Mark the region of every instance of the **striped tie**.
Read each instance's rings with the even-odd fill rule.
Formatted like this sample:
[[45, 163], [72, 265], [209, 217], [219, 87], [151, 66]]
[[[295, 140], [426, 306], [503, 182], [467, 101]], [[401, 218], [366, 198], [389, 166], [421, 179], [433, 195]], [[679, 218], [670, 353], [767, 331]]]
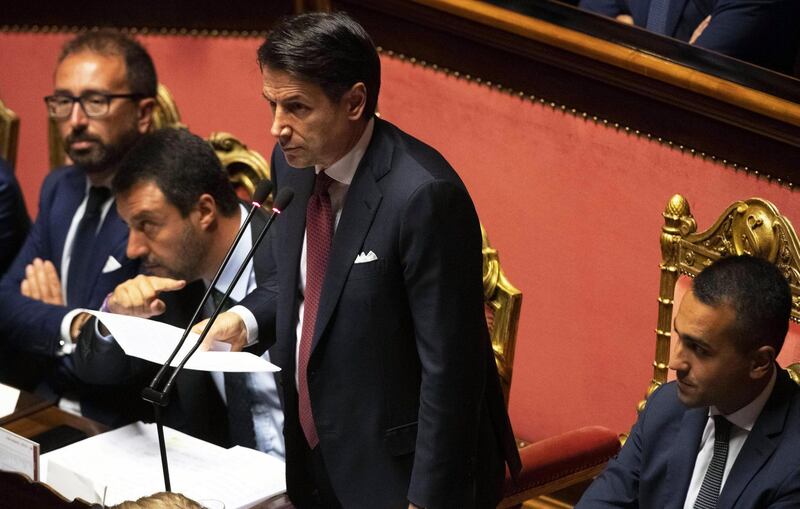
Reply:
[[716, 508], [726, 464], [728, 454], [731, 423], [721, 415], [713, 416], [715, 427], [715, 439], [712, 459], [707, 470], [695, 503], [694, 509], [712, 509]]

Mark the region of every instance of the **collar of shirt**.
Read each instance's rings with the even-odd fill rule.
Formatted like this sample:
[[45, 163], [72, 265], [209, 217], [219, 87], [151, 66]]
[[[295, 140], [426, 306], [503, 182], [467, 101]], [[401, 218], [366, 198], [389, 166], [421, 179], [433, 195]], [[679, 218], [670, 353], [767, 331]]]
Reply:
[[[249, 228], [242, 237], [239, 242], [223, 272], [217, 282], [216, 287], [220, 292], [225, 292], [235, 276], [238, 269], [243, 263], [252, 246], [252, 236]], [[253, 261], [250, 259], [246, 269], [230, 294], [230, 299], [236, 302], [240, 301], [248, 294], [251, 289], [251, 281], [253, 274]], [[240, 203], [240, 229], [243, 224], [248, 213], [247, 209]], [[207, 287], [210, 281], [204, 281]]]
[[314, 167], [317, 174], [324, 169], [326, 174], [334, 180], [339, 183], [349, 186], [356, 171], [367, 149], [373, 133], [374, 127], [374, 118], [371, 118], [368, 123], [364, 131], [356, 144], [347, 154], [327, 168], [318, 165]]
[[[772, 375], [769, 382], [758, 396], [748, 404], [740, 409], [724, 417], [739, 428], [751, 431], [758, 417], [763, 409], [773, 390], [776, 380], [778, 368], [774, 367]], [[722, 413], [716, 407], [712, 406], [709, 410], [709, 417]]]

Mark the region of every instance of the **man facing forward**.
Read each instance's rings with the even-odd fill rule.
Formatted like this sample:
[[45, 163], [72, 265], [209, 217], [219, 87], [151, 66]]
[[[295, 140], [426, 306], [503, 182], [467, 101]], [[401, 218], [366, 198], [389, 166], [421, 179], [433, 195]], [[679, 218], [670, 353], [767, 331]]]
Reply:
[[295, 197], [276, 223], [268, 242], [275, 266], [274, 285], [261, 286], [241, 303], [257, 318], [258, 330], [246, 327], [238, 313], [223, 314], [210, 335], [239, 347], [254, 336], [277, 339], [269, 354], [282, 369], [279, 384], [284, 404], [288, 494], [297, 507], [398, 508], [407, 507], [495, 507], [507, 461], [516, 472], [519, 460], [503, 402], [483, 312], [481, 236], [476, 212], [462, 181], [439, 153], [375, 116], [380, 80], [380, 61], [372, 42], [361, 26], [344, 14], [313, 13], [286, 18], [271, 31], [258, 53], [263, 77], [263, 94], [273, 113], [271, 132], [278, 142], [270, 165], [278, 188], [293, 188]]

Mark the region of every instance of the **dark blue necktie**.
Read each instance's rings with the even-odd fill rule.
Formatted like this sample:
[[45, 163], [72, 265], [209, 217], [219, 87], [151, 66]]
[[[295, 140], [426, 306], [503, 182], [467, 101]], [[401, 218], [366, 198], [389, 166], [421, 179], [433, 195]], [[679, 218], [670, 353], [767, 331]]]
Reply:
[[713, 417], [715, 424], [715, 439], [712, 459], [707, 470], [694, 505], [694, 509], [715, 509], [717, 505], [727, 460], [731, 427], [731, 423], [721, 415], [716, 415]]
[[95, 241], [100, 222], [102, 205], [110, 196], [110, 189], [103, 187], [93, 187], [90, 190], [84, 214], [80, 221], [72, 244], [67, 281], [67, 305], [71, 307], [84, 307], [89, 305], [83, 280], [88, 278], [89, 263], [95, 248]]
[[663, 35], [671, 36], [673, 34], [667, 34], [667, 17], [672, 0], [651, 0], [646, 25], [646, 30]]

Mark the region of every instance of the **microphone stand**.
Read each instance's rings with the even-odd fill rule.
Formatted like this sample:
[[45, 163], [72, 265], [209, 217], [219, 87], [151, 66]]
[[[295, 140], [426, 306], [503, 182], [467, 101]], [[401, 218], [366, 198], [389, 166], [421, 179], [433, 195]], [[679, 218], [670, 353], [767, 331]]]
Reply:
[[186, 327], [181, 338], [171, 354], [162, 366], [148, 387], [142, 390], [142, 398], [153, 405], [158, 437], [165, 487], [165, 491], [170, 492], [171, 486], [161, 412], [161, 408], [167, 406], [173, 384], [178, 374], [188, 360], [199, 347], [219, 314], [225, 301], [238, 281], [272, 223], [293, 197], [293, 191], [289, 189], [282, 190], [276, 199], [273, 208], [273, 212], [246, 257], [206, 325], [196, 343], [173, 371], [161, 389], [159, 387], [165, 376], [170, 365], [186, 340], [190, 331], [208, 300], [212, 291], [229, 261], [235, 248], [238, 244], [254, 214], [271, 190], [272, 185], [270, 181], [266, 180], [260, 183], [254, 194], [254, 200], [250, 211], [227, 253], [216, 274], [209, 285], [202, 299], [189, 323]]

